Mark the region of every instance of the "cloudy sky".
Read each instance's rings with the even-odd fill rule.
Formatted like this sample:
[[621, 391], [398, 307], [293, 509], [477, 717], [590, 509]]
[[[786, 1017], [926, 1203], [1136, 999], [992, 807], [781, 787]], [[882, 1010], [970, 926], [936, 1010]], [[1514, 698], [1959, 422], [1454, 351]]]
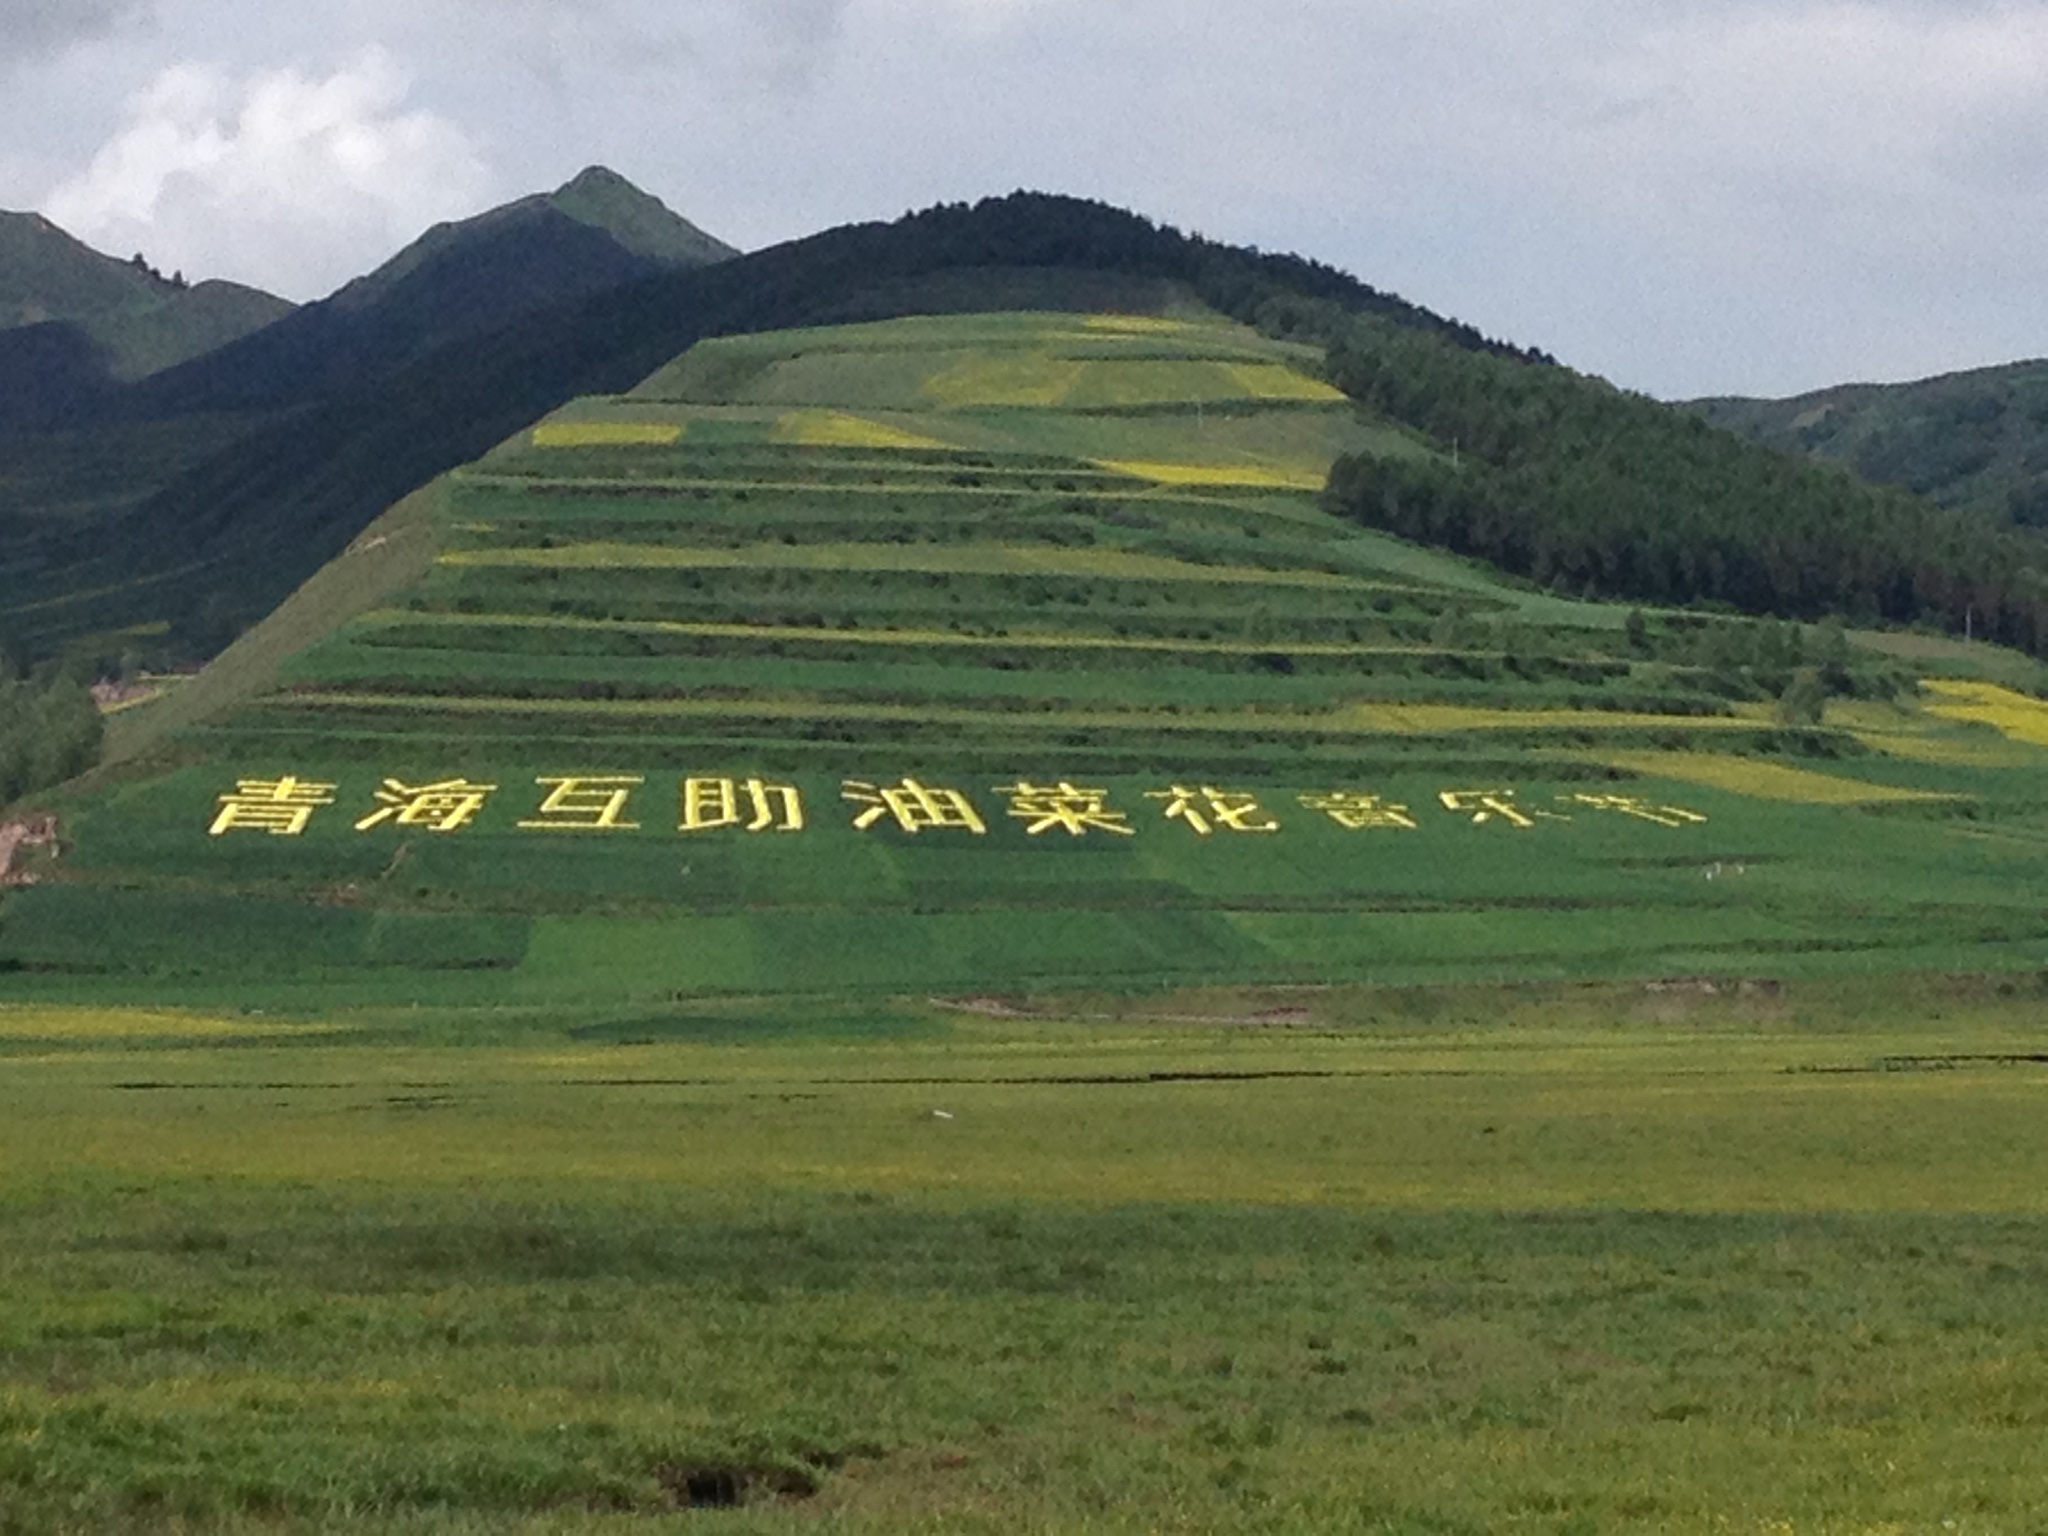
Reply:
[[1416, 301], [1656, 396], [1789, 393], [1847, 379], [1898, 379], [2048, 352], [2048, 5], [2041, 0], [962, 0], [351, 0], [303, 7], [270, 0], [0, 0], [0, 207], [39, 209], [100, 248], [310, 299], [381, 260], [429, 223], [560, 183], [588, 162], [610, 164], [715, 234], [750, 249], [834, 224], [1025, 187], [1097, 196], [1213, 236], [1316, 256]]

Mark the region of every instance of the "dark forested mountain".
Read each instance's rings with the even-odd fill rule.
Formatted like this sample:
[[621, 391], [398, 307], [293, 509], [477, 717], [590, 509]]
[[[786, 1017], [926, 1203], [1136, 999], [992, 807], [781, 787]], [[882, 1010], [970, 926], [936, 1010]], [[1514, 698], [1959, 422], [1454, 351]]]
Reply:
[[[1366, 411], [1404, 426], [1424, 453], [1341, 460], [1328, 493], [1335, 511], [1412, 538], [1475, 555], [1562, 590], [1672, 604], [1707, 602], [1754, 613], [1932, 622], [2039, 650], [2048, 640], [2048, 543], [1746, 442], [1684, 411], [1623, 392], [1309, 261], [1215, 244], [1090, 201], [1021, 193], [838, 230], [708, 266], [673, 268], [519, 312], [502, 325], [402, 347], [402, 359], [351, 381], [344, 369], [321, 394], [185, 468], [160, 490], [92, 523], [74, 522], [24, 542], [0, 575], [0, 625], [34, 648], [144, 622], [167, 627], [165, 648], [203, 654], [264, 613], [390, 504], [578, 394], [620, 392], [706, 336], [913, 314], [1011, 308], [1154, 309], [1194, 300], [1273, 334], [1327, 346], [1331, 379]], [[434, 284], [448, 242], [432, 238], [386, 274], [371, 311], [406, 303], [410, 284]], [[569, 241], [559, 209], [543, 208], [498, 222]], [[458, 243], [472, 264], [493, 237]]]
[[1779, 401], [1725, 397], [1693, 401], [1689, 407], [1710, 423], [1785, 453], [1845, 464], [1867, 480], [1904, 487], [1943, 505], [2031, 527], [2048, 529], [2048, 361], [2034, 360], [1894, 385], [1845, 385]]
[[1095, 202], [1022, 193], [973, 205], [944, 205], [889, 224], [854, 225], [710, 266], [676, 270], [525, 314], [493, 331], [454, 338], [402, 365], [273, 420], [109, 520], [66, 525], [24, 542], [0, 574], [0, 625], [32, 647], [142, 622], [170, 625], [166, 647], [208, 652], [261, 615], [339, 550], [380, 510], [577, 394], [624, 390], [704, 336], [933, 311], [1002, 308], [1150, 308], [1196, 294], [1220, 309], [1284, 329], [1311, 310], [1374, 315], [1396, 330], [1427, 334], [1436, 345], [1526, 361], [1534, 359], [1320, 264], [1211, 244]]
[[1331, 373], [1341, 389], [1424, 433], [1440, 450], [1435, 460], [1400, 462], [1353, 458], [1338, 463], [1328, 492], [1332, 507], [1377, 527], [1473, 555], [1562, 590], [1672, 604], [1711, 602], [1752, 613], [1811, 619], [1834, 613], [1872, 622], [1929, 623], [2040, 653], [2048, 646], [2048, 540], [1895, 489], [1871, 485], [1841, 468], [1759, 448], [1689, 413], [1563, 370], [1504, 366], [1496, 359], [1429, 348], [1353, 326], [1332, 337]]
[[118, 412], [127, 417], [277, 409], [360, 386], [463, 336], [488, 331], [535, 312], [673, 269], [707, 265], [737, 254], [609, 170], [593, 167], [552, 193], [528, 197], [463, 221], [438, 225], [375, 271], [264, 330], [153, 379], [128, 394]]
[[289, 302], [241, 285], [217, 281], [188, 284], [180, 273], [167, 278], [138, 256], [126, 262], [95, 252], [37, 214], [0, 211], [0, 424], [42, 425], [86, 414], [117, 393], [122, 382], [138, 379], [212, 350], [270, 324], [292, 311]]

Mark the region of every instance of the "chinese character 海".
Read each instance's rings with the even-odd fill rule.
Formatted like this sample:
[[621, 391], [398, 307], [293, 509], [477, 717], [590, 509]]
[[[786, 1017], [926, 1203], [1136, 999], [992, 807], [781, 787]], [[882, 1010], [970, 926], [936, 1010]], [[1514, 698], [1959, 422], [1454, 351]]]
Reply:
[[842, 799], [865, 808], [853, 821], [854, 828], [865, 832], [886, 818], [893, 818], [901, 830], [912, 835], [924, 830], [964, 830], [978, 836], [988, 831], [977, 809], [964, 793], [953, 789], [933, 788], [907, 777], [898, 785], [881, 786], [865, 781], [844, 781]]
[[770, 831], [799, 832], [806, 827], [801, 792], [793, 785], [771, 784], [757, 777], [741, 781], [728, 778], [689, 778], [682, 781], [679, 793], [679, 831], [695, 833], [738, 827], [751, 834]]
[[315, 810], [335, 803], [336, 785], [286, 776], [274, 781], [238, 780], [236, 792], [218, 797], [220, 809], [208, 832], [215, 837], [234, 830], [254, 830], [280, 836], [303, 835]]
[[1146, 797], [1163, 802], [1166, 819], [1184, 821], [1198, 836], [1209, 837], [1218, 829], [1236, 833], [1276, 833], [1281, 825], [1264, 812], [1254, 794], [1221, 790], [1208, 786], [1192, 789], [1176, 784], [1171, 790], [1148, 792]]
[[645, 782], [641, 776], [544, 776], [535, 782], [549, 790], [534, 818], [517, 823], [522, 830], [634, 830], [640, 824], [622, 819], [632, 791]]
[[1050, 787], [1023, 781], [997, 789], [1010, 800], [1010, 816], [1028, 822], [1027, 835], [1035, 837], [1059, 829], [1077, 838], [1091, 829], [1126, 837], [1135, 835], [1124, 814], [1108, 808], [1108, 790], [1078, 787], [1064, 780]]
[[1325, 793], [1299, 795], [1299, 802], [1304, 808], [1326, 814], [1342, 828], [1354, 831], [1378, 828], [1417, 829], [1419, 824], [1410, 816], [1408, 805], [1391, 802], [1375, 794], [1331, 790]]
[[388, 822], [401, 826], [425, 826], [430, 832], [447, 833], [462, 829], [474, 821], [497, 786], [493, 784], [478, 784], [459, 778], [413, 787], [395, 779], [386, 779], [374, 795], [379, 808], [355, 824], [356, 832], [368, 831]]

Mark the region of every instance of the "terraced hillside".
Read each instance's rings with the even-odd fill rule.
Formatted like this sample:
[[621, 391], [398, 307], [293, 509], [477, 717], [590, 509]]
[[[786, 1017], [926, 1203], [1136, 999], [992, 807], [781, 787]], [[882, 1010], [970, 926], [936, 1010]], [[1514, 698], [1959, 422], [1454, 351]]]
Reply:
[[[1890, 656], [1811, 629], [1566, 602], [1338, 521], [1315, 496], [1338, 453], [1425, 454], [1418, 440], [1368, 419], [1316, 377], [1319, 357], [1210, 318], [1020, 314], [916, 319], [706, 342], [622, 397], [578, 401], [398, 509], [185, 693], [121, 716], [128, 765], [66, 808], [69, 849], [0, 914], [8, 990], [315, 1000], [336, 996], [644, 1008], [733, 994], [1486, 977], [1786, 973], [1899, 966], [2040, 967], [2048, 948], [2040, 875], [2048, 840], [2048, 707], [1984, 679], [1979, 651]], [[1915, 697], [1914, 676], [1946, 666], [1960, 674]]]

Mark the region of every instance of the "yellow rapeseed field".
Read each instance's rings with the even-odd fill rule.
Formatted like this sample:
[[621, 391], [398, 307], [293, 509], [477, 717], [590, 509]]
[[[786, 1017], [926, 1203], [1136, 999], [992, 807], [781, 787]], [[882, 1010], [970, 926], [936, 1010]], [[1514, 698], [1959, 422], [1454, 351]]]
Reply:
[[1328, 384], [1281, 364], [1237, 364], [1228, 366], [1229, 375], [1251, 397], [1264, 400], [1319, 402], [1339, 402], [1346, 398], [1341, 392]]
[[668, 446], [681, 440], [685, 427], [679, 423], [608, 421], [560, 421], [543, 423], [532, 430], [531, 439], [534, 446], [544, 448], [571, 448], [625, 446]]
[[1927, 706], [1930, 712], [1945, 719], [1991, 725], [2009, 738], [2037, 746], [2048, 746], [2048, 703], [1991, 683], [1930, 678], [1922, 686], [1935, 700]]
[[1320, 491], [1326, 476], [1310, 468], [1243, 463], [1227, 464], [1170, 463], [1158, 460], [1092, 460], [1098, 467], [1165, 485], [1198, 485], [1305, 491]]
[[925, 379], [921, 392], [936, 404], [949, 409], [1008, 406], [1049, 408], [1061, 405], [1086, 372], [1087, 363], [1034, 354], [1008, 356], [976, 356]]
[[937, 439], [896, 428], [852, 413], [820, 409], [790, 411], [777, 420], [770, 434], [775, 441], [805, 446], [913, 450], [945, 448], [949, 445]]
[[1645, 775], [1705, 786], [1754, 798], [1800, 804], [1835, 805], [1946, 798], [1933, 793], [1849, 779], [1782, 764], [1723, 754], [1683, 752], [1632, 751], [1600, 755], [1598, 761]]
[[1089, 330], [1139, 335], [1173, 334], [1189, 328], [1184, 322], [1159, 317], [1130, 315], [1099, 314], [1086, 317], [1083, 323]]

